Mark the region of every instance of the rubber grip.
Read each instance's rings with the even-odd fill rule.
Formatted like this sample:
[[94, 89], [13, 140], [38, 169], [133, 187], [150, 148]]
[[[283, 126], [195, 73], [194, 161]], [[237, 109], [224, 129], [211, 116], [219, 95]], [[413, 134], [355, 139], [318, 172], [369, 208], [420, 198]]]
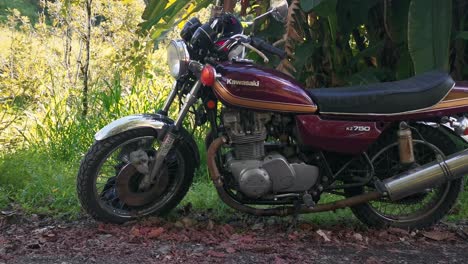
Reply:
[[251, 40], [251, 45], [262, 51], [264, 51], [271, 54], [276, 55], [280, 58], [282, 59], [286, 58], [287, 54], [285, 51], [270, 44], [263, 40], [263, 39], [252, 37]]

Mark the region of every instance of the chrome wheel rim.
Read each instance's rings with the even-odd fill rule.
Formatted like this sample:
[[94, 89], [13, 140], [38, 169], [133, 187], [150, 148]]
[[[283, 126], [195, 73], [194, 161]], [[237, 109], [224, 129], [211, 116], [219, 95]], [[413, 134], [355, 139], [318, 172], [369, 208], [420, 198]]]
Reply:
[[106, 197], [103, 197], [103, 192], [108, 192], [112, 189], [106, 189], [106, 186], [115, 190], [115, 179], [113, 183], [109, 181], [116, 176], [123, 167], [130, 162], [126, 158], [126, 153], [122, 153], [129, 150], [126, 147], [133, 145], [144, 145], [140, 142], [151, 142], [150, 145], [144, 146], [143, 149], [139, 146], [137, 149], [129, 148], [133, 151], [141, 149], [146, 151], [157, 149], [160, 143], [154, 136], [143, 136], [131, 139], [123, 142], [109, 151], [99, 164], [93, 179], [94, 196], [101, 208], [111, 214], [124, 218], [133, 218], [148, 215], [163, 207], [167, 202], [171, 200], [181, 186], [183, 182], [185, 167], [184, 160], [181, 153], [175, 149], [171, 149], [166, 159], [165, 164], [168, 168], [169, 174], [169, 184], [163, 194], [153, 201], [143, 206], [134, 207], [126, 205], [120, 201], [116, 192], [111, 200]]
[[[387, 198], [383, 198], [379, 200], [369, 202], [368, 204], [371, 210], [376, 214], [388, 221], [393, 222], [401, 223], [417, 221], [426, 217], [434, 212], [442, 204], [450, 189], [450, 182], [449, 182], [427, 190], [423, 193], [418, 194], [396, 201], [391, 201]], [[372, 157], [371, 161], [374, 166], [375, 172], [375, 176], [381, 180], [398, 174], [404, 171], [400, 166], [398, 150], [398, 143], [393, 143], [384, 148]], [[441, 155], [445, 157], [444, 153], [434, 145], [424, 141], [418, 140], [413, 140], [415, 155], [415, 160], [418, 164], [423, 165], [435, 160], [436, 155]]]

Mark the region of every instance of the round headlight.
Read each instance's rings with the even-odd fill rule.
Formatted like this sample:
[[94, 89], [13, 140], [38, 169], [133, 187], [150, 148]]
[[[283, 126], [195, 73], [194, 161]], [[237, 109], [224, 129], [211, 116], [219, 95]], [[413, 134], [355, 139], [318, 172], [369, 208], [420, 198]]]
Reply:
[[167, 49], [167, 62], [170, 70], [170, 74], [177, 79], [187, 74], [188, 72], [188, 66], [190, 59], [188, 50], [186, 45], [183, 40], [172, 40], [169, 45]]

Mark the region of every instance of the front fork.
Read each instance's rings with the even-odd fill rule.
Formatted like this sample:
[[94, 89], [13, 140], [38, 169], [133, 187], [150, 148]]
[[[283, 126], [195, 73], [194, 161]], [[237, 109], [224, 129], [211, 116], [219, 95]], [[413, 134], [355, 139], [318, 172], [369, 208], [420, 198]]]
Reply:
[[157, 112], [160, 114], [166, 116], [168, 115], [169, 109], [177, 94], [178, 90], [178, 81], [175, 81], [171, 91], [170, 92], [164, 104], [162, 109]]
[[[145, 175], [139, 186], [139, 190], [147, 190], [151, 185], [153, 183], [157, 184], [159, 177], [157, 177], [166, 157], [173, 145], [176, 139], [177, 135], [173, 132], [179, 129], [188, 112], [190, 108], [197, 100], [197, 95], [202, 85], [200, 81], [197, 81], [194, 85], [191, 90], [187, 95], [184, 103], [174, 124], [168, 128], [160, 146], [156, 153], [157, 153], [156, 157], [149, 174]], [[160, 113], [166, 115], [176, 95], [177, 91], [177, 82], [173, 88], [168, 97]]]

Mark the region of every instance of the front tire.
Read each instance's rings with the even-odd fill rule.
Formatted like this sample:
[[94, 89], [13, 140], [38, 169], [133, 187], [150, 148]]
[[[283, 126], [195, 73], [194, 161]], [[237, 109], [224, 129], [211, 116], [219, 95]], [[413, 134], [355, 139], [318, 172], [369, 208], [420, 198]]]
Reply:
[[[360, 221], [369, 226], [378, 228], [391, 227], [395, 227], [405, 229], [421, 229], [429, 227], [440, 221], [449, 212], [456, 202], [460, 193], [463, 189], [463, 178], [440, 185], [434, 188], [426, 193], [418, 194], [393, 202], [386, 198], [379, 200], [355, 206], [351, 208], [354, 214]], [[396, 131], [392, 130], [381, 138], [369, 151], [369, 155], [374, 164], [376, 175], [380, 180], [393, 176], [403, 171], [395, 172], [390, 172], [392, 165], [388, 166], [388, 164], [395, 164], [399, 163], [398, 149]], [[418, 145], [431, 144], [446, 156], [464, 150], [457, 146], [456, 142], [440, 129], [425, 125], [415, 125], [423, 139], [413, 130], [413, 138], [419, 140], [428, 141]], [[353, 196], [361, 194], [365, 191], [365, 187], [358, 187], [345, 190], [347, 196]], [[385, 167], [375, 164], [379, 157], [375, 157], [390, 151]], [[421, 209], [416, 208], [417, 203], [421, 204], [428, 195], [434, 196], [430, 202]], [[426, 160], [421, 160], [422, 165], [433, 160], [426, 158]], [[410, 210], [414, 207], [415, 212], [410, 212], [405, 214], [406, 210]], [[394, 205], [401, 205], [402, 209]], [[426, 153], [425, 156], [430, 155]]]
[[148, 128], [141, 128], [124, 132], [115, 136], [94, 143], [82, 161], [80, 167], [77, 178], [77, 187], [78, 197], [84, 210], [95, 219], [99, 221], [115, 223], [122, 223], [152, 214], [163, 215], [178, 205], [187, 192], [192, 182], [195, 168], [194, 159], [189, 155], [190, 149], [183, 141], [175, 144], [166, 158], [165, 164], [168, 168], [170, 181], [164, 191], [157, 199], [141, 206], [129, 206], [119, 200], [115, 185], [117, 175], [128, 161], [129, 152], [141, 149], [149, 153], [154, 150], [154, 145], [157, 140], [157, 135], [155, 130]]

